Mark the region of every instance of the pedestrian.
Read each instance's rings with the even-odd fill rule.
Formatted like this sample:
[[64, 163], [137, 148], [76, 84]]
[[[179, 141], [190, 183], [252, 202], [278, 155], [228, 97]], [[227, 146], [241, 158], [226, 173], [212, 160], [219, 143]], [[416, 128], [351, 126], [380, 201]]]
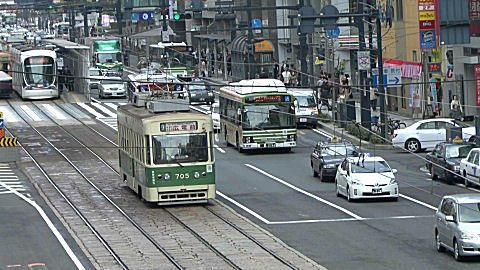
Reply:
[[349, 74], [345, 74], [344, 78], [341, 83], [342, 83], [344, 90], [345, 100], [352, 99], [353, 97], [353, 95], [351, 87], [351, 81], [349, 77]]
[[291, 78], [291, 72], [290, 72], [288, 67], [286, 67], [284, 72], [282, 72], [283, 81], [286, 86], [290, 86]]
[[227, 56], [227, 75], [231, 75], [232, 73], [231, 74], [232, 70], [231, 59], [231, 55], [230, 52]]
[[274, 61], [273, 76], [273, 78], [277, 78], [279, 74], [279, 70], [280, 68], [278, 63], [275, 59]]
[[283, 73], [289, 66], [284, 59], [282, 62], [281, 70], [281, 74], [283, 74]]
[[461, 116], [463, 112], [461, 105], [458, 99], [457, 95], [453, 95], [453, 99], [450, 104], [450, 117], [453, 118], [458, 119], [456, 118], [461, 118]]
[[378, 88], [371, 86], [370, 87], [370, 105], [373, 111], [376, 111], [377, 103], [377, 99], [379, 95], [378, 90]]
[[204, 60], [202, 60], [201, 65], [201, 71], [202, 77], [206, 77], [206, 61]]

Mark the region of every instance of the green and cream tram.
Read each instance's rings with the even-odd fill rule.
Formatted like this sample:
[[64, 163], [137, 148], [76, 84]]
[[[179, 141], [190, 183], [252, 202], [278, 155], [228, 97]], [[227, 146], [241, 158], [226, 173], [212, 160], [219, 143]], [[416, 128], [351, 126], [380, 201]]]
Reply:
[[213, 144], [214, 136], [211, 115], [189, 110], [188, 102], [183, 103], [181, 99], [170, 99], [162, 102], [147, 102], [148, 109], [130, 104], [118, 107], [118, 124], [119, 160], [121, 177], [128, 185], [132, 189], [148, 202], [154, 202], [160, 205], [184, 203], [203, 203], [210, 199], [215, 198], [215, 162]]
[[240, 151], [253, 149], [282, 148], [289, 150], [296, 146], [297, 134], [294, 101], [294, 97], [288, 93], [284, 85], [281, 81], [274, 79], [253, 79], [232, 83], [228, 86], [220, 88], [220, 124], [222, 136], [228, 144], [234, 145]]

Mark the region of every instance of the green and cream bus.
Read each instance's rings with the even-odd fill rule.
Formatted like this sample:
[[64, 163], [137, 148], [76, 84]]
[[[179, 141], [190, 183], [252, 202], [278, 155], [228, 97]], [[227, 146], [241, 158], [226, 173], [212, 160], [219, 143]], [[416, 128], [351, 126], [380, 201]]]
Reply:
[[227, 86], [220, 88], [220, 123], [222, 136], [228, 144], [234, 145], [240, 151], [253, 149], [282, 148], [289, 150], [296, 145], [296, 121], [294, 103], [294, 97], [288, 93], [285, 86], [281, 81], [274, 79], [253, 79], [232, 83]]
[[168, 101], [155, 103], [151, 102], [147, 103], [148, 108], [135, 106], [131, 104], [118, 107], [118, 130], [120, 174], [124, 182], [142, 198], [148, 202], [154, 202], [160, 205], [184, 203], [204, 203], [211, 199], [215, 198], [215, 162], [213, 146], [213, 140], [214, 136], [211, 115], [189, 110], [188, 101], [184, 104], [179, 103], [180, 99], [169, 99]]

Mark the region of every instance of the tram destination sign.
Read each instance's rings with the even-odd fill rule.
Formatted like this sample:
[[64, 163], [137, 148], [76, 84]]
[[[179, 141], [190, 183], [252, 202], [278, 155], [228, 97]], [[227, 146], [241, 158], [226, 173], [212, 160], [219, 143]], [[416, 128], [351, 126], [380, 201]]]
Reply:
[[198, 126], [196, 121], [191, 121], [187, 122], [178, 122], [162, 123], [160, 124], [160, 128], [161, 132], [183, 131], [192, 131], [197, 130], [197, 126]]
[[261, 96], [245, 97], [245, 103], [267, 103], [286, 102], [291, 102], [291, 97], [288, 95], [265, 95]]

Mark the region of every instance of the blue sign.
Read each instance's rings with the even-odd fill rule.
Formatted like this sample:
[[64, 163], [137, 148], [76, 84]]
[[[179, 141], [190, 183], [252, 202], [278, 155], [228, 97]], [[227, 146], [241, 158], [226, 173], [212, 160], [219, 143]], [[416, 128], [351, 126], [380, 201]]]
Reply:
[[139, 20], [142, 21], [152, 21], [154, 20], [153, 13], [154, 12], [140, 12], [139, 15]]
[[328, 30], [327, 31], [327, 36], [330, 37], [334, 38], [334, 39], [338, 37], [340, 34], [340, 30], [338, 26], [336, 29], [332, 31]]
[[421, 49], [435, 49], [436, 47], [436, 34], [435, 30], [421, 30], [420, 33], [420, 43]]
[[131, 16], [131, 20], [134, 21], [138, 21], [138, 13], [132, 13]]
[[262, 23], [260, 19], [253, 19], [251, 25], [252, 23], [252, 28], [260, 28], [262, 27]]
[[0, 119], [0, 129], [4, 128], [4, 120], [2, 119]]

